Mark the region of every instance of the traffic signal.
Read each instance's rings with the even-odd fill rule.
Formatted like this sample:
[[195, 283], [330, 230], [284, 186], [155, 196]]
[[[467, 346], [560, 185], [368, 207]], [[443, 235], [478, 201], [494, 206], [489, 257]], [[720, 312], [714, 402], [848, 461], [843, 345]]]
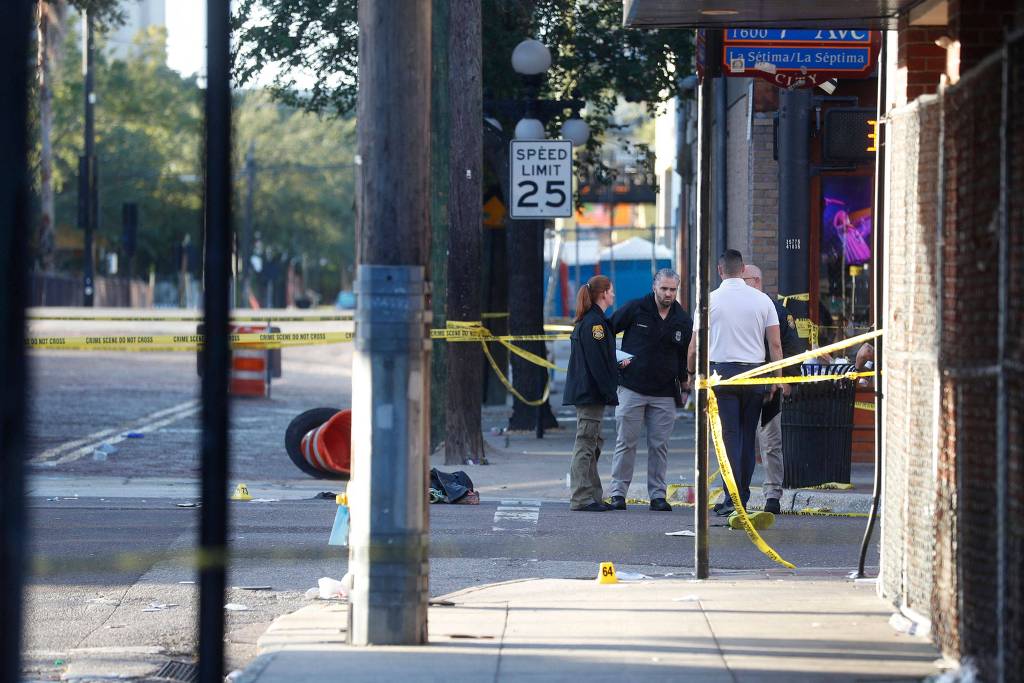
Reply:
[[876, 110], [872, 108], [833, 108], [825, 111], [823, 150], [824, 161], [846, 164], [872, 163], [874, 159], [875, 145], [877, 131]]

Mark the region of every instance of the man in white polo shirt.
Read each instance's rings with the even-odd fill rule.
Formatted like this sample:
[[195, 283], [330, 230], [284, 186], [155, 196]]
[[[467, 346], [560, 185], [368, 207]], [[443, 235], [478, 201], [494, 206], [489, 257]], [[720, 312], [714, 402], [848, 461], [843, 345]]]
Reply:
[[[776, 307], [768, 296], [745, 283], [743, 279], [744, 264], [742, 254], [730, 248], [720, 257], [718, 269], [722, 282], [719, 288], [711, 292], [709, 306], [709, 354], [712, 373], [728, 378], [765, 363], [765, 339], [773, 361], [783, 359], [779, 323]], [[766, 386], [723, 386], [715, 390], [722, 426], [724, 444], [742, 503], [746, 507], [750, 494], [750, 484], [755, 464], [755, 438]], [[696, 366], [696, 334], [693, 334], [688, 353], [688, 372], [693, 376]], [[728, 517], [735, 510], [727, 494], [725, 500], [714, 507], [715, 514]], [[695, 316], [694, 330], [704, 323]], [[771, 392], [780, 390], [779, 385], [771, 386]], [[788, 393], [788, 387], [783, 387], [784, 393]], [[781, 369], [773, 374], [781, 375]]]

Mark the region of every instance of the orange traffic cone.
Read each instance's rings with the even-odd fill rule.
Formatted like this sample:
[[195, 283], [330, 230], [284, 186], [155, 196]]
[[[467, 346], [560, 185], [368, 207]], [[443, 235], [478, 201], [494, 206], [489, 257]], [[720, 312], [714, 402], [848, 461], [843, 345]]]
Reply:
[[286, 430], [285, 445], [289, 456], [297, 467], [304, 472], [316, 478], [346, 480], [350, 479], [351, 459], [351, 411], [328, 408], [317, 408], [303, 413], [295, 418]]
[[[231, 367], [229, 389], [230, 395], [263, 398], [269, 396], [268, 350], [262, 349], [233, 348], [231, 356]], [[232, 332], [238, 334], [266, 333], [266, 326], [244, 325], [234, 325]]]

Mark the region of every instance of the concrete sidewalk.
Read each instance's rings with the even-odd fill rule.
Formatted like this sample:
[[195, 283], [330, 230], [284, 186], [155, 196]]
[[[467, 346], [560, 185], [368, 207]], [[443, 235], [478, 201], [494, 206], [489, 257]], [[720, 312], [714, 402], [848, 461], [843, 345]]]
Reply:
[[258, 642], [259, 655], [241, 674], [237, 682], [355, 681], [398, 680], [423, 681], [704, 681], [756, 682], [915, 680], [938, 673], [938, 653], [926, 639], [897, 632], [888, 624], [892, 610], [876, 597], [874, 582], [852, 582], [834, 574], [773, 571], [716, 574], [712, 580], [654, 579], [608, 586], [585, 580], [539, 579], [495, 584], [460, 591], [437, 599], [429, 614], [430, 646], [353, 648], [344, 645], [347, 605], [342, 602], [319, 602], [276, 620]]
[[[437, 452], [431, 458], [431, 466], [444, 471], [465, 470], [484, 499], [498, 499], [511, 496], [546, 501], [568, 501], [569, 493], [566, 482], [575, 434], [575, 412], [563, 409], [557, 415], [562, 429], [546, 431], [543, 440], [530, 433], [507, 433], [502, 430], [508, 419], [508, 409], [503, 407], [486, 407], [483, 416], [488, 465], [444, 465], [443, 453]], [[809, 508], [848, 514], [865, 514], [869, 511], [874, 477], [874, 465], [854, 463], [851, 468], [852, 490], [786, 489], [780, 502], [784, 512], [794, 512]], [[692, 485], [694, 481], [694, 422], [691, 414], [681, 412], [669, 444], [669, 466], [666, 480], [668, 484]], [[606, 493], [611, 482], [611, 466], [615, 440], [615, 423], [609, 409], [604, 421], [605, 451], [599, 461], [598, 468]], [[646, 445], [642, 438], [628, 497], [640, 501], [648, 500], [646, 469]], [[764, 471], [759, 463], [752, 479], [750, 507], [758, 510], [764, 503], [761, 487]], [[711, 472], [717, 471], [717, 462], [711, 452]], [[721, 487], [717, 476], [711, 487]]]

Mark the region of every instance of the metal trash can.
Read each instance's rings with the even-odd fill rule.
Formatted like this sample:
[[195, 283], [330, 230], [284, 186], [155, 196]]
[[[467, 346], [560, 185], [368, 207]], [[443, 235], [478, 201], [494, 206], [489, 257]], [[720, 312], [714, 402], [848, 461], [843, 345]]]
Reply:
[[[781, 415], [784, 475], [783, 484], [784, 488], [796, 488], [832, 482], [850, 483], [853, 421], [856, 386], [853, 380], [844, 379], [836, 381], [793, 385], [791, 396], [783, 402]], [[820, 366], [802, 365], [802, 375], [843, 375], [854, 370], [851, 364]]]

